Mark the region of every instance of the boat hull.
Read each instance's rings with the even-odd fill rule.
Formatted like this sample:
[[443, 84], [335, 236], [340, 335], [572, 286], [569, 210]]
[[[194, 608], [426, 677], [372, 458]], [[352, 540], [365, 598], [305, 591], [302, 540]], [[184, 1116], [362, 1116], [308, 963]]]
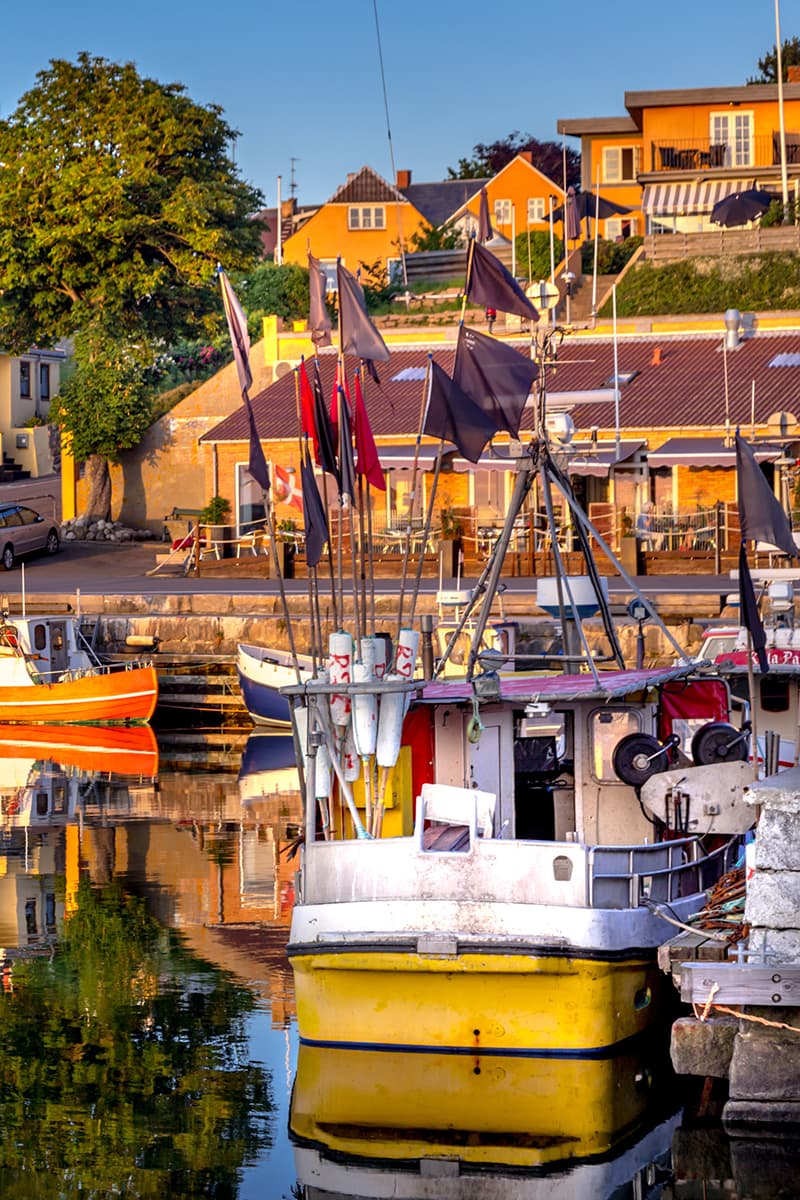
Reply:
[[[242, 644], [238, 648], [236, 667], [242, 698], [248, 712], [255, 724], [282, 729], [291, 728], [290, 703], [280, 692], [281, 688], [297, 683], [298, 675], [291, 655], [285, 652]], [[304, 656], [298, 658], [301, 677], [306, 677], [310, 673], [311, 661]]]
[[119, 671], [106, 671], [85, 674], [53, 683], [0, 686], [0, 723], [74, 723], [78, 724], [97, 723], [107, 724], [148, 722], [155, 711], [158, 689], [156, 671], [151, 665], [145, 665]]
[[289, 951], [294, 972], [300, 1038], [304, 1043], [352, 1048], [541, 1056], [558, 1055], [594, 1056], [643, 1031], [663, 1017], [670, 998], [667, 979], [659, 972], [654, 954], [630, 952], [608, 956], [558, 952], [556, 947], [529, 946], [514, 952], [479, 952], [437, 957], [433, 942], [430, 953], [382, 949]]

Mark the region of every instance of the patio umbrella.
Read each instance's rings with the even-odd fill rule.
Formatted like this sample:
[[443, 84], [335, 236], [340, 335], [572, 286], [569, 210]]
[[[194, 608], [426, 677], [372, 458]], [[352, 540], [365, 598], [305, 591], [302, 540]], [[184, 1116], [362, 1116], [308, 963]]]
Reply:
[[[575, 193], [571, 187], [567, 193], [568, 202], [569, 206], [569, 192], [573, 192], [575, 207], [579, 220], [596, 218], [604, 221], [612, 216], [630, 213], [630, 208], [606, 199], [588, 190]], [[553, 211], [553, 221], [563, 220], [564, 206], [560, 206]]]
[[488, 199], [486, 189], [484, 186], [480, 191], [480, 199], [479, 216], [477, 232], [477, 237], [478, 241], [484, 244], [490, 241], [493, 236], [493, 231], [489, 212]]
[[567, 242], [579, 239], [581, 234], [581, 219], [578, 213], [575, 190], [571, 185], [567, 190], [564, 221], [564, 227], [565, 238]]
[[777, 197], [772, 193], [762, 189], [752, 188], [732, 193], [716, 203], [711, 212], [711, 221], [721, 226], [736, 226], [743, 225], [763, 215]]

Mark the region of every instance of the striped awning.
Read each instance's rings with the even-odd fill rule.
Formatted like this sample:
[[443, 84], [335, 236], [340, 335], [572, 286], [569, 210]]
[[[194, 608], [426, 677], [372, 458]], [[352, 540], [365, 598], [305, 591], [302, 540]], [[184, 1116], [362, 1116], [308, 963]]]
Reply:
[[752, 186], [752, 179], [739, 180], [728, 179], [702, 182], [693, 181], [678, 183], [661, 183], [647, 186], [643, 189], [642, 210], [646, 215], [685, 215], [710, 211], [718, 201], [731, 194], [745, 190]]

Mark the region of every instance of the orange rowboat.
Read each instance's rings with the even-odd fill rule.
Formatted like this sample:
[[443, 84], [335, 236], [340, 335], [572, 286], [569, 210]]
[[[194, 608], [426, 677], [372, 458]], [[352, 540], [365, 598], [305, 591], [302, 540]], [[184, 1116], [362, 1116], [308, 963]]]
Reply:
[[54, 682], [39, 681], [30, 675], [22, 655], [12, 657], [0, 656], [0, 722], [27, 723], [136, 723], [149, 721], [155, 709], [158, 691], [156, 671], [152, 665], [142, 665], [125, 669], [95, 668], [79, 672], [67, 672]]
[[150, 726], [141, 724], [133, 726], [79, 726], [17, 725], [0, 726], [0, 760], [30, 757], [44, 759], [87, 772], [145, 777], [155, 777], [158, 772], [158, 747], [155, 735]]

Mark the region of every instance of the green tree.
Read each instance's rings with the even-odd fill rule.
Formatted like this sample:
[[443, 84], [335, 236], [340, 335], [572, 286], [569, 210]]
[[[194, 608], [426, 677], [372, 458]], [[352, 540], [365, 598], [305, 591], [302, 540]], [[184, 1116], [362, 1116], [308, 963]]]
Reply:
[[241, 301], [246, 307], [251, 336], [260, 337], [259, 322], [263, 315], [274, 314], [286, 320], [298, 320], [309, 317], [309, 274], [307, 268], [294, 264], [277, 265], [272, 262], [266, 261], [260, 263], [251, 270], [241, 284]]
[[454, 222], [447, 222], [439, 226], [434, 226], [423, 220], [418, 228], [410, 237], [410, 247], [412, 252], [420, 252], [459, 249], [464, 245], [464, 239], [461, 231]]
[[[258, 258], [261, 227], [248, 217], [262, 202], [261, 194], [239, 179], [229, 151], [234, 133], [217, 105], [196, 105], [178, 83], [164, 84], [139, 76], [133, 64], [118, 65], [82, 52], [75, 63], [54, 59], [10, 116], [0, 122], [0, 342], [9, 350], [21, 352], [33, 344], [48, 345], [84, 330], [105, 347], [114, 338], [121, 347], [118, 365], [124, 379], [121, 390], [130, 396], [129, 363], [133, 352], [140, 363], [180, 338], [208, 333], [220, 324], [220, 302], [212, 271], [219, 260], [230, 270], [244, 269]], [[110, 430], [94, 402], [88, 402], [84, 422], [70, 429], [75, 444], [107, 460], [141, 436], [139, 403], [133, 406], [129, 423], [120, 404], [114, 424], [118, 441], [109, 448]], [[77, 379], [84, 375], [96, 358], [93, 351], [78, 361]]]
[[[473, 157], [460, 159], [456, 168], [448, 167], [448, 179], [492, 178], [521, 151], [531, 151], [532, 164], [548, 178], [560, 184], [564, 173], [564, 152], [560, 144], [553, 142], [541, 142], [530, 135], [514, 131], [506, 137], [487, 144], [479, 143], [473, 147]], [[566, 148], [566, 165], [567, 185], [579, 186], [580, 181], [580, 155], [572, 149]]]
[[[517, 235], [515, 242], [516, 263], [518, 272], [532, 281], [549, 279], [551, 267], [550, 242], [549, 232], [534, 231]], [[557, 266], [563, 257], [563, 244], [560, 239], [554, 238], [553, 257]]]
[[[777, 49], [775, 44], [757, 63], [761, 75], [747, 79], [747, 84], [772, 83], [777, 83]], [[781, 51], [783, 82], [788, 80], [788, 67], [800, 65], [800, 39], [794, 38], [782, 40]]]

